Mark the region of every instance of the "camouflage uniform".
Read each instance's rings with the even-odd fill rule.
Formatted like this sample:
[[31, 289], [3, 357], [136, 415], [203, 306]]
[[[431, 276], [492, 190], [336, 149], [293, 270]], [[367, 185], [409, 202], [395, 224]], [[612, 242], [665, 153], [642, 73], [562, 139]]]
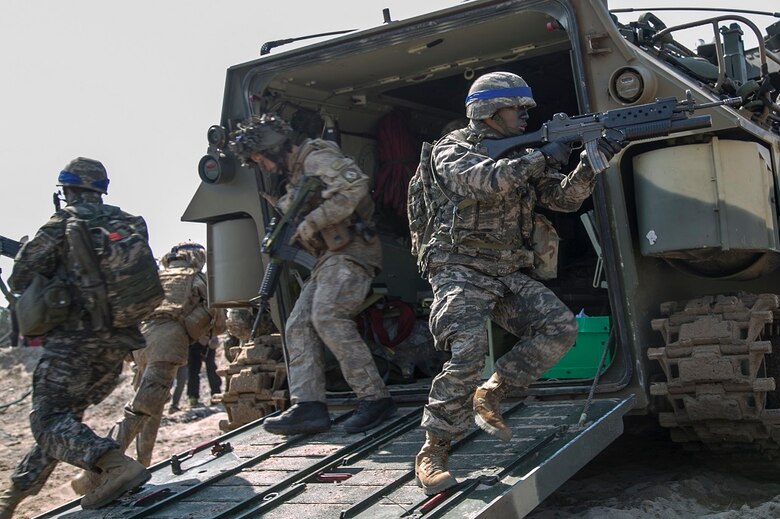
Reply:
[[[173, 307], [180, 303], [173, 304], [167, 298], [140, 327], [148, 347], [132, 354], [138, 368], [132, 385], [136, 391], [134, 397], [125, 407], [125, 417], [118, 425], [114, 435], [124, 451], [135, 438], [137, 460], [147, 467], [151, 464], [152, 454], [164, 407], [170, 396], [170, 392], [179, 367], [187, 363], [189, 347], [193, 340], [188, 334], [183, 322], [184, 316], [173, 315]], [[185, 309], [207, 304], [207, 290], [205, 274], [201, 270], [205, 262], [205, 255], [201, 249], [200, 256], [186, 255], [186, 259], [175, 255], [163, 257], [163, 266], [166, 271], [175, 274], [180, 271], [182, 283], [195, 272], [189, 297], [190, 301], [183, 304]], [[225, 330], [224, 310], [209, 309], [213, 324], [211, 332], [215, 335]]]
[[471, 399], [480, 380], [487, 349], [486, 321], [491, 319], [521, 339], [512, 350], [496, 362], [496, 373], [516, 387], [526, 387], [557, 362], [575, 341], [577, 328], [573, 314], [549, 289], [529, 276], [526, 268], [533, 266], [533, 253], [529, 245], [536, 205], [562, 212], [576, 211], [591, 193], [595, 183], [594, 172], [583, 162], [567, 176], [547, 167], [545, 156], [535, 149], [520, 156], [493, 160], [475, 151], [474, 145], [482, 139], [503, 137], [483, 122], [472, 120], [467, 128], [450, 133], [438, 142], [433, 149], [433, 161], [438, 181], [448, 198], [437, 215], [435, 226], [424, 261], [434, 293], [429, 323], [438, 349], [449, 350], [453, 355], [433, 382], [422, 422], [422, 427], [439, 438], [449, 440], [462, 436], [472, 413]]
[[[72, 305], [68, 320], [45, 335], [43, 353], [35, 369], [33, 379], [33, 398], [30, 422], [36, 444], [26, 455], [11, 476], [14, 486], [30, 495], [37, 494], [59, 460], [87, 469], [95, 471], [97, 462], [107, 451], [117, 448], [117, 443], [111, 439], [98, 436], [87, 426], [81, 423], [84, 412], [89, 406], [100, 402], [116, 387], [127, 352], [145, 347], [144, 339], [137, 327], [122, 328], [98, 335], [91, 331], [89, 316], [81, 305]], [[13, 291], [20, 293], [30, 284], [35, 274], [51, 277], [65, 264], [64, 250], [66, 222], [72, 216], [64, 210], [58, 210], [30, 241], [24, 245], [17, 256], [9, 285]], [[72, 205], [91, 206], [98, 215], [104, 211], [99, 193], [82, 192]]]
[[[339, 251], [319, 250], [317, 263], [304, 287], [286, 324], [286, 345], [289, 364], [288, 375], [292, 402], [326, 402], [324, 346], [331, 351], [339, 363], [344, 377], [359, 399], [374, 400], [390, 396], [378, 373], [368, 347], [362, 339], [352, 318], [359, 309], [369, 291], [372, 280], [381, 267], [381, 250], [378, 237], [367, 240], [355, 235], [351, 242]], [[295, 190], [303, 181], [304, 177], [317, 176], [325, 187], [312, 203], [306, 218], [315, 220], [319, 229], [359, 216], [369, 225], [374, 208], [369, 193], [369, 178], [349, 159], [345, 157], [334, 143], [322, 140], [304, 142], [290, 158], [290, 187], [287, 194], [278, 201], [282, 212], [288, 207]]]

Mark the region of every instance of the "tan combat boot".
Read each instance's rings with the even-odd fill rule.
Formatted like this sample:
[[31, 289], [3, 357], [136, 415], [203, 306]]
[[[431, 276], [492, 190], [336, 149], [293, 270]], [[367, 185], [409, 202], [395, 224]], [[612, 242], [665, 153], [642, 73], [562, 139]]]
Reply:
[[81, 501], [81, 508], [86, 509], [98, 509], [116, 499], [126, 492], [146, 482], [151, 478], [151, 474], [143, 465], [121, 453], [118, 449], [111, 449], [96, 462], [97, 467], [105, 474], [102, 483], [96, 488], [85, 495]]
[[457, 484], [457, 480], [449, 471], [447, 465], [450, 448], [450, 440], [441, 439], [428, 432], [426, 436], [426, 440], [421, 450], [416, 457], [415, 464], [415, 472], [417, 485], [422, 487], [426, 495], [434, 495]]
[[26, 493], [20, 490], [13, 483], [9, 488], [5, 489], [0, 495], [0, 519], [11, 519], [15, 510], [18, 505], [27, 495]]
[[[127, 407], [124, 408], [124, 418], [115, 424], [108, 433], [108, 437], [116, 441], [119, 445], [120, 451], [124, 453], [127, 448], [137, 436], [149, 415], [146, 415], [134, 412]], [[99, 473], [88, 470], [83, 470], [71, 482], [72, 489], [79, 495], [85, 495], [100, 485], [104, 478], [104, 473]]]
[[508, 442], [511, 438], [513, 434], [512, 430], [504, 422], [501, 414], [500, 403], [506, 396], [509, 392], [510, 388], [506, 381], [502, 380], [496, 372], [488, 380], [476, 389], [473, 399], [473, 408], [475, 412], [475, 422], [482, 429], [492, 435], [497, 437], [503, 441]]

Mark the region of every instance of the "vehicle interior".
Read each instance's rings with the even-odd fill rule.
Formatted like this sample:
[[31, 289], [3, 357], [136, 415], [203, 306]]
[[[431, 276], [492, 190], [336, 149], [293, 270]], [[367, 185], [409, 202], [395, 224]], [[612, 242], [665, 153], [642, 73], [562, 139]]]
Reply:
[[[411, 255], [406, 210], [406, 187], [419, 162], [420, 145], [466, 125], [464, 100], [473, 79], [485, 73], [498, 70], [519, 73], [531, 87], [538, 106], [530, 111], [529, 132], [558, 112], [581, 114], [569, 37], [551, 15], [540, 11], [526, 12], [466, 21], [442, 27], [431, 37], [393, 41], [383, 46], [366, 45], [366, 49], [343, 56], [313, 56], [275, 71], [272, 79], [248, 83], [253, 113], [277, 112], [290, 121], [299, 139], [336, 135], [341, 147], [371, 177], [376, 209], [375, 224], [383, 244], [384, 270], [375, 281], [374, 301], [384, 310], [387, 329], [399, 329], [399, 310], [386, 302], [400, 300], [411, 306], [423, 329], [427, 331], [427, 309], [432, 297], [429, 284], [417, 273], [416, 258]], [[598, 317], [611, 315], [593, 217], [592, 200], [588, 199], [577, 213], [543, 212], [551, 219], [561, 237], [557, 278], [546, 283], [576, 315]], [[606, 364], [614, 363], [614, 339], [609, 340], [608, 323], [580, 358], [539, 382], [539, 387], [586, 388], [595, 375], [605, 347], [609, 347]], [[440, 364], [422, 367], [417, 360], [411, 374], [407, 369], [402, 376], [388, 376], [395, 394], [427, 392], [427, 383], [447, 356], [435, 353], [429, 336], [426, 344], [417, 346]], [[492, 350], [487, 360], [488, 367], [518, 340], [493, 324], [489, 328]], [[608, 369], [602, 376], [604, 383], [621, 379], [624, 368]], [[274, 197], [278, 193], [280, 180], [267, 176], [263, 183]], [[392, 360], [396, 352], [386, 346], [378, 356]], [[577, 164], [579, 153], [573, 152], [569, 169]], [[343, 390], [336, 381], [330, 389]]]

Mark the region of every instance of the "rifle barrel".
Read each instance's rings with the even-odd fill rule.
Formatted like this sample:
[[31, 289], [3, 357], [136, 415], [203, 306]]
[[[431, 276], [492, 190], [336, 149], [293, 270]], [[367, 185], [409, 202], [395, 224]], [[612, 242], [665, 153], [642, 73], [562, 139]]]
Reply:
[[21, 247], [21, 243], [17, 241], [1, 236], [0, 237], [0, 255], [3, 255], [12, 259], [15, 257]]

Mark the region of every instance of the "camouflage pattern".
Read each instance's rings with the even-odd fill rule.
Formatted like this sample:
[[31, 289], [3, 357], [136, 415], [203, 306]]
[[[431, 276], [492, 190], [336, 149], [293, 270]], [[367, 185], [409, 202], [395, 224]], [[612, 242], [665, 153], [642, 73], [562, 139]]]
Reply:
[[180, 321], [190, 314], [197, 305], [205, 300], [205, 295], [199, 292], [205, 290], [206, 284], [205, 275], [197, 270], [187, 266], [180, 266], [174, 267], [170, 266], [159, 272], [159, 278], [166, 296], [149, 317], [149, 319], [159, 319], [163, 318]]
[[[487, 94], [488, 98], [470, 100], [467, 96], [466, 109], [466, 114], [469, 119], [478, 120], [490, 118], [501, 108], [513, 106], [520, 106], [528, 108], [536, 107], [536, 103], [531, 96], [499, 96], [498, 93], [503, 89], [522, 87], [528, 87], [527, 83], [519, 76], [508, 72], [493, 72], [481, 76], [476, 79], [470, 88], [468, 95], [471, 96], [480, 93]], [[496, 91], [492, 96], [489, 91]]]
[[[437, 181], [447, 195], [446, 201], [436, 215], [434, 229], [426, 257], [428, 277], [435, 294], [429, 321], [437, 349], [450, 351], [452, 355], [432, 384], [422, 423], [424, 429], [440, 438], [455, 439], [466, 431], [472, 412], [471, 398], [480, 381], [488, 346], [486, 325], [488, 318], [522, 339], [496, 362], [496, 373], [513, 387], [527, 387], [562, 357], [576, 339], [577, 327], [574, 315], [549, 289], [528, 275], [534, 266], [533, 235], [536, 205], [562, 212], [576, 211], [593, 190], [596, 174], [582, 161], [568, 176], [549, 168], [541, 151], [532, 150], [495, 161], [477, 152], [473, 146], [482, 139], [502, 137], [484, 123], [472, 120], [466, 128], [451, 133], [436, 144], [432, 153]], [[539, 249], [542, 255], [549, 254], [543, 244]]]
[[[367, 240], [356, 235], [348, 244], [337, 251], [317, 250], [317, 262], [298, 299], [286, 324], [285, 340], [288, 356], [288, 378], [292, 403], [314, 401], [325, 402], [325, 346], [329, 349], [340, 365], [344, 378], [359, 398], [376, 399], [388, 397], [389, 393], [377, 371], [368, 347], [362, 339], [352, 318], [357, 313], [369, 291], [372, 279], [380, 271], [382, 255], [379, 238], [375, 236]], [[318, 177], [323, 185], [322, 191], [308, 201], [310, 206], [303, 208], [306, 221], [318, 232], [331, 225], [346, 223], [352, 225], [358, 217], [365, 226], [372, 227], [374, 204], [369, 192], [369, 179], [350, 158], [346, 158], [334, 142], [317, 139], [305, 141], [288, 156], [286, 167], [289, 180], [287, 193], [278, 200], [278, 207], [283, 212], [288, 209], [298, 187], [306, 177]]]
[[[36, 274], [40, 274], [46, 277], [53, 277], [68, 264], [65, 255], [66, 229], [68, 220], [74, 216], [67, 211], [62, 209], [55, 212], [48, 222], [39, 229], [34, 238], [23, 245], [16, 257], [13, 270], [8, 284], [12, 291], [19, 294], [27, 288]], [[127, 328], [113, 329], [100, 335], [106, 347], [132, 350], [144, 347], [145, 342], [136, 325]], [[86, 206], [89, 211], [95, 214], [112, 214], [117, 209], [103, 204], [99, 192], [82, 191], [69, 198], [70, 205], [74, 207]], [[88, 312], [81, 306], [74, 303], [71, 307], [68, 319], [58, 329], [74, 332], [82, 332], [92, 335], [92, 323]], [[145, 224], [139, 231], [144, 237], [148, 236]], [[128, 217], [133, 216], [123, 212]]]
[[226, 323], [227, 332], [232, 336], [242, 341], [249, 341], [254, 320], [254, 318], [251, 310], [247, 308], [230, 308], [227, 310]]
[[300, 402], [326, 401], [325, 360], [325, 346], [329, 349], [339, 363], [343, 376], [358, 398], [371, 400], [388, 397], [389, 393], [378, 373], [369, 349], [358, 332], [356, 324], [352, 318], [360, 308], [369, 290], [373, 276], [365, 268], [348, 256], [337, 253], [321, 262], [305, 284], [286, 325], [285, 335], [288, 360], [288, 376], [290, 395], [293, 404]]
[[451, 351], [452, 357], [444, 365], [441, 373], [434, 378], [422, 422], [422, 428], [438, 437], [448, 439], [457, 439], [467, 430], [472, 413], [472, 399], [475, 389], [480, 383], [488, 347], [486, 323], [490, 319], [521, 339], [512, 349], [496, 361], [495, 371], [514, 388], [527, 387], [561, 358], [576, 340], [577, 326], [574, 315], [548, 288], [519, 271], [507, 275], [495, 276], [486, 274], [467, 266], [452, 264], [432, 271], [429, 278], [435, 295], [429, 322], [438, 349]]
[[[187, 363], [189, 346], [192, 341], [185, 327], [183, 314], [176, 309], [183, 307], [191, 309], [203, 305], [211, 316], [212, 329], [208, 333], [215, 335], [224, 331], [223, 310], [207, 308], [207, 279], [201, 270], [205, 262], [205, 252], [202, 246], [189, 243], [176, 245], [162, 260], [163, 269], [160, 273], [161, 279], [166, 279], [172, 283], [164, 283], [166, 299], [140, 327], [148, 347], [133, 354], [137, 367], [134, 383], [135, 395], [125, 408], [125, 418], [117, 425], [120, 431], [127, 431], [120, 445], [124, 451], [135, 438], [137, 460], [147, 467], [151, 462], [152, 454], [164, 407], [170, 396], [170, 392], [179, 367]], [[140, 427], [136, 426], [139, 417], [143, 417]]]
[[[180, 365], [169, 362], [156, 362], [146, 363], [138, 363], [134, 386], [136, 392], [133, 399], [126, 405], [126, 410], [133, 415], [144, 417], [139, 429], [131, 427], [137, 435], [130, 434], [120, 442], [120, 448], [124, 451], [136, 438], [136, 459], [145, 466], [150, 466], [153, 451], [164, 407], [170, 397], [171, 389]], [[126, 413], [124, 421], [131, 425], [135, 425], [136, 419]]]
[[[145, 341], [137, 326], [111, 330], [98, 334], [92, 331], [89, 316], [85, 309], [73, 304], [66, 321], [47, 334], [43, 343], [43, 352], [33, 374], [33, 398], [30, 425], [37, 444], [25, 455], [12, 475], [13, 486], [30, 495], [38, 492], [59, 460], [89, 470], [96, 470], [96, 462], [109, 450], [118, 447], [113, 440], [98, 436], [87, 426], [81, 423], [86, 408], [102, 401], [116, 387], [127, 352], [145, 347]], [[22, 293], [37, 273], [51, 278], [68, 264], [65, 254], [66, 226], [71, 214], [59, 209], [45, 225], [40, 228], [33, 239], [24, 244], [17, 255], [9, 285], [14, 292]], [[65, 194], [70, 206], [91, 205], [96, 212], [108, 210], [102, 206], [102, 200], [99, 190], [75, 190]], [[145, 226], [142, 233], [147, 236]]]
[[591, 193], [595, 184], [595, 173], [582, 161], [568, 176], [546, 166], [546, 159], [539, 150], [531, 150], [521, 156], [491, 160], [474, 149], [474, 144], [485, 138], [501, 138], [499, 134], [481, 122], [471, 121], [468, 127], [450, 134], [439, 141], [433, 149], [433, 159], [437, 181], [446, 196], [436, 215], [434, 228], [423, 263], [428, 269], [450, 264], [466, 265], [491, 276], [503, 276], [534, 265], [534, 256], [531, 244], [534, 222], [534, 209], [537, 205], [552, 210], [566, 212], [576, 211]]
[[106, 194], [109, 181], [106, 170], [101, 162], [91, 159], [80, 157], [75, 159], [65, 166], [59, 176], [57, 186], [79, 188]]
[[127, 349], [120, 347], [107, 347], [104, 339], [94, 337], [88, 332], [69, 332], [58, 329], [45, 336], [44, 350], [33, 375], [33, 395], [30, 423], [36, 443], [17, 466], [11, 477], [14, 486], [32, 495], [38, 492], [58, 462], [62, 461], [89, 470], [96, 470], [95, 462], [110, 449], [117, 448], [117, 443], [110, 439], [98, 436], [87, 426], [81, 423], [86, 408], [100, 402], [113, 391], [118, 382]]
[[[305, 219], [318, 231], [332, 225], [347, 221], [352, 224], [357, 216], [365, 226], [373, 227], [374, 204], [369, 192], [369, 179], [359, 168], [353, 160], [344, 156], [336, 143], [319, 139], [304, 141], [288, 160], [289, 181], [287, 193], [278, 200], [278, 207], [283, 213], [287, 210], [293, 199], [298, 186], [303, 182], [304, 177], [318, 177], [323, 185], [322, 191], [310, 201], [310, 208], [305, 208]], [[319, 252], [319, 265], [332, 255], [346, 255], [370, 272], [378, 272], [381, 267], [381, 246], [377, 236], [367, 241], [358, 237], [343, 248], [335, 252], [324, 250]]]

